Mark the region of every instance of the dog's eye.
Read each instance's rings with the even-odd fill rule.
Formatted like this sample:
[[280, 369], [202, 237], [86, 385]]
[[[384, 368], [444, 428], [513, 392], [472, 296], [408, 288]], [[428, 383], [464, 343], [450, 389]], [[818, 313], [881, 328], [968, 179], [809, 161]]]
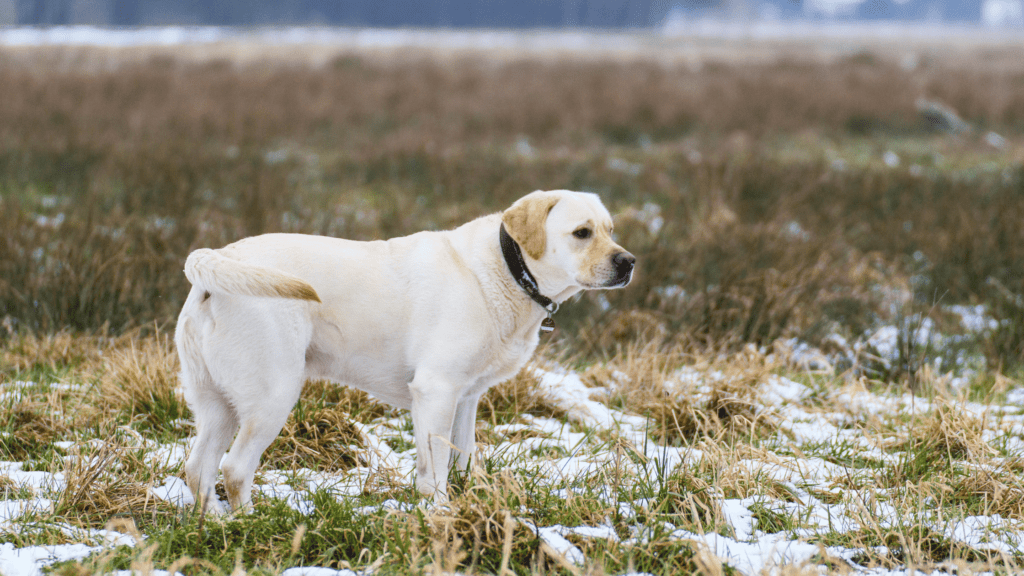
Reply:
[[582, 228], [574, 231], [573, 234], [576, 238], [583, 239], [589, 238], [591, 234], [591, 230], [587, 228]]

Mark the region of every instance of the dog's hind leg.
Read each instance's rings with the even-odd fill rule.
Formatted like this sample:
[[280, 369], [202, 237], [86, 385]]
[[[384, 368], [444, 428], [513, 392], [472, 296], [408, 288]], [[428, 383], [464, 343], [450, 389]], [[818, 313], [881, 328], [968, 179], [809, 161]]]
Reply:
[[305, 354], [310, 341], [312, 326], [302, 317], [306, 312], [306, 303], [275, 299], [270, 307], [260, 299], [223, 299], [213, 307], [217, 318], [216, 329], [222, 336], [203, 352], [217, 359], [216, 369], [211, 369], [219, 388], [235, 411], [240, 426], [239, 432], [221, 466], [229, 503], [233, 511], [243, 511], [250, 506], [253, 478], [262, 454], [270, 445], [281, 430], [301, 393], [305, 377]]
[[262, 454], [280, 433], [301, 393], [304, 381], [304, 343], [282, 340], [277, 345], [263, 349], [260, 356], [253, 356], [248, 370], [238, 376], [245, 380], [225, 389], [231, 394], [234, 406], [240, 422], [240, 430], [223, 462], [222, 468], [225, 487], [232, 510], [240, 511], [250, 508], [253, 478]]
[[223, 512], [215, 494], [215, 487], [220, 461], [238, 428], [238, 421], [233, 409], [215, 384], [201, 355], [193, 320], [184, 316], [179, 322], [176, 332], [176, 343], [182, 367], [181, 378], [187, 402], [193, 414], [197, 431], [197, 437], [185, 466], [186, 481], [201, 509], [218, 513]]
[[224, 512], [215, 492], [215, 486], [220, 463], [239, 426], [237, 417], [234, 410], [220, 392], [211, 386], [196, 390], [189, 403], [193, 412], [197, 429], [197, 436], [189, 458], [185, 465], [186, 481], [201, 508], [216, 513]]
[[[298, 392], [293, 398], [274, 398], [264, 403], [257, 409], [242, 416], [241, 428], [223, 464], [224, 483], [232, 510], [247, 510], [251, 505], [251, 493], [254, 476], [262, 454], [276, 438], [286, 422], [290, 412], [298, 397]], [[301, 391], [301, 382], [289, 385], [297, 391]]]

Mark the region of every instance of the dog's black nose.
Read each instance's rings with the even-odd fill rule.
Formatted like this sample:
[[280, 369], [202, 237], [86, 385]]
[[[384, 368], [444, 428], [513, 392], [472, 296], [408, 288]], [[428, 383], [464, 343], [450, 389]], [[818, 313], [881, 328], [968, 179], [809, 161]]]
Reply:
[[636, 258], [631, 253], [625, 252], [621, 252], [616, 254], [612, 257], [612, 261], [617, 273], [620, 277], [630, 273], [634, 266]]

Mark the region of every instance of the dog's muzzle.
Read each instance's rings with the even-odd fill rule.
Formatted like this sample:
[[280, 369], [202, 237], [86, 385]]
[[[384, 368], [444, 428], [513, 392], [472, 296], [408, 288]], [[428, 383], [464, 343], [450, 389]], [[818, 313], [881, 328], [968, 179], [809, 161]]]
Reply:
[[608, 287], [622, 287], [627, 285], [631, 280], [632, 275], [636, 259], [630, 252], [619, 252], [612, 257], [612, 263], [616, 273], [615, 278], [608, 283]]

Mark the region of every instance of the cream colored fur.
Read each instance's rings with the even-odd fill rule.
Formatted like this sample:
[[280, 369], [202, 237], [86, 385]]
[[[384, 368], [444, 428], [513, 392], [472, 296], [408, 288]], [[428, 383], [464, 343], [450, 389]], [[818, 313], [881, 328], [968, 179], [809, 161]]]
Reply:
[[[232, 509], [249, 506], [253, 477], [261, 455], [281, 430], [307, 379], [326, 379], [360, 389], [394, 406], [411, 410], [417, 451], [417, 488], [439, 501], [445, 500], [449, 459], [466, 468], [474, 451], [477, 402], [488, 388], [516, 374], [537, 347], [539, 324], [546, 314], [514, 281], [503, 258], [499, 242], [499, 226], [503, 220], [511, 236], [531, 249], [524, 256], [543, 293], [559, 303], [583, 289], [622, 287], [630, 281], [633, 257], [611, 240], [611, 217], [596, 195], [566, 191], [527, 194], [502, 214], [481, 217], [451, 231], [419, 233], [386, 241], [358, 242], [320, 236], [269, 234], [245, 239], [217, 250], [197, 249], [186, 261], [185, 272], [193, 287], [178, 319], [175, 337], [187, 401], [195, 416], [197, 435], [185, 468], [188, 484], [203, 507], [221, 512], [213, 489], [221, 468]], [[583, 227], [591, 232], [586, 238], [577, 237]]]

